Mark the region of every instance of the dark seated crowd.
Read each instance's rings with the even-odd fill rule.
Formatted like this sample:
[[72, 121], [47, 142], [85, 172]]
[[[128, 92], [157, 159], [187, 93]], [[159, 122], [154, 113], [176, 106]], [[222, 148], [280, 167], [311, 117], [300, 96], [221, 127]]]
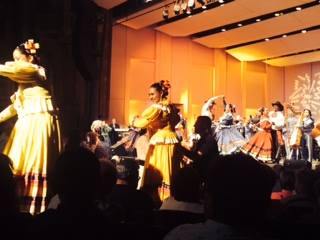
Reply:
[[49, 180], [52, 191], [52, 198], [46, 211], [34, 216], [19, 212], [10, 161], [6, 156], [1, 155], [0, 168], [0, 193], [1, 237], [9, 235], [14, 238], [71, 239], [76, 237], [91, 239], [228, 239], [282, 239], [293, 238], [318, 239], [317, 230], [319, 221], [320, 187], [320, 175], [306, 166], [299, 164], [295, 166], [277, 166], [273, 169], [256, 161], [249, 156], [241, 154], [219, 157], [208, 169], [205, 184], [203, 184], [197, 170], [190, 165], [179, 170], [173, 177], [172, 196], [164, 200], [159, 209], [146, 192], [137, 189], [138, 179], [138, 164], [132, 160], [124, 160], [115, 164], [107, 160], [99, 160], [88, 150], [81, 148], [73, 148], [65, 151], [56, 162], [55, 168]]

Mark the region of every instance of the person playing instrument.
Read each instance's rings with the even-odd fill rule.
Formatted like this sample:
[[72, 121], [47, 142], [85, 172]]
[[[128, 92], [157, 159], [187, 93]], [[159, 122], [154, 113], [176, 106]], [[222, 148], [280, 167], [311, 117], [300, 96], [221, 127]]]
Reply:
[[44, 68], [39, 65], [39, 59], [37, 53], [40, 45], [30, 40], [16, 47], [13, 52], [14, 61], [0, 65], [0, 75], [8, 78], [18, 84], [18, 89], [11, 97], [12, 104], [0, 113], [0, 123], [18, 114], [18, 119], [15, 124], [8, 141], [3, 151], [4, 154], [9, 156], [13, 162], [13, 168], [17, 183], [20, 196], [24, 200], [20, 211], [27, 211], [33, 214], [45, 210], [46, 199], [47, 195], [47, 175], [51, 168], [61, 149], [61, 142], [59, 122], [56, 109], [55, 108], [50, 93], [45, 89], [39, 85], [46, 79]]
[[149, 98], [153, 104], [149, 107], [138, 117], [133, 122], [133, 126], [139, 128], [147, 128], [150, 138], [148, 151], [145, 163], [145, 167], [141, 184], [143, 188], [150, 189], [158, 187], [160, 198], [163, 199], [170, 196], [170, 192], [171, 178], [175, 169], [175, 167], [172, 162], [172, 157], [175, 145], [178, 141], [177, 136], [174, 130], [175, 125], [180, 121], [179, 116], [173, 105], [169, 103], [168, 98], [169, 90], [171, 86], [168, 81], [163, 81], [153, 83], [150, 87], [149, 92]]
[[258, 110], [260, 110], [262, 115], [261, 114], [260, 120], [258, 124], [256, 124], [257, 129], [257, 133], [251, 137], [248, 143], [241, 148], [241, 151], [246, 154], [250, 155], [256, 159], [266, 163], [271, 163], [272, 161], [272, 139], [271, 130], [272, 124], [269, 118], [268, 113], [269, 115], [269, 111], [267, 108], [263, 107]]
[[213, 161], [217, 161], [219, 153], [217, 144], [216, 140], [212, 134], [211, 127], [211, 119], [206, 116], [198, 116], [196, 121], [194, 125], [194, 133], [198, 136], [193, 139], [192, 146], [187, 145], [183, 142], [176, 147], [177, 158], [182, 158], [180, 157], [185, 156], [192, 160], [192, 163], [195, 167], [200, 175], [202, 181], [205, 181], [207, 174], [208, 169], [210, 165]]
[[311, 163], [312, 162], [313, 154], [313, 139], [311, 135], [311, 133], [314, 127], [314, 120], [312, 117], [311, 109], [305, 108], [303, 112], [302, 130], [303, 135], [302, 136], [302, 156], [304, 160], [306, 160]]

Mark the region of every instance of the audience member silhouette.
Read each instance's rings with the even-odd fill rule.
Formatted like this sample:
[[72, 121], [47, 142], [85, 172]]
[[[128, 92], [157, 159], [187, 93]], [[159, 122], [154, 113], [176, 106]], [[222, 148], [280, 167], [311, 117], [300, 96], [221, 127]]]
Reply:
[[35, 217], [35, 234], [42, 234], [49, 233], [49, 237], [55, 239], [61, 237], [66, 238], [70, 238], [79, 236], [83, 237], [98, 238], [103, 233], [102, 226], [107, 224], [101, 212], [96, 206], [95, 201], [98, 195], [98, 189], [100, 185], [100, 169], [99, 162], [92, 152], [83, 148], [68, 150], [61, 154], [56, 163], [51, 181], [55, 192], [59, 195], [60, 203], [57, 209], [50, 209]]
[[188, 149], [180, 145], [176, 146], [174, 157], [175, 161], [173, 161], [177, 164], [183, 155], [193, 160], [193, 164], [199, 172], [202, 180], [204, 180], [207, 174], [208, 167], [211, 161], [215, 161], [219, 155], [217, 143], [215, 139], [212, 135], [211, 126], [211, 121], [209, 117], [205, 116], [199, 116], [194, 125], [196, 135], [197, 133], [200, 137], [199, 140], [194, 141], [192, 148]]
[[223, 156], [218, 160], [214, 162], [209, 172], [205, 189], [205, 213], [208, 219], [203, 223], [181, 225], [170, 232], [165, 238], [166, 240], [173, 239], [232, 239], [247, 238], [256, 239], [260, 237], [259, 226], [264, 223], [267, 211], [269, 205], [272, 188], [275, 182], [275, 176], [273, 171], [268, 167], [259, 163], [250, 156], [239, 154]]
[[5, 155], [0, 153], [0, 214], [1, 228], [0, 236], [5, 236], [9, 234], [15, 233], [15, 237], [23, 237], [24, 234], [28, 227], [31, 222], [31, 215], [28, 213], [19, 213], [19, 209], [18, 198], [16, 192], [16, 187], [12, 170], [12, 162], [9, 157]]
[[156, 220], [158, 224], [165, 228], [169, 230], [179, 225], [187, 223], [193, 223], [200, 222], [204, 220], [204, 207], [202, 203], [200, 197], [201, 193], [201, 180], [198, 171], [192, 166], [186, 166], [186, 167], [179, 169], [173, 177], [171, 190], [172, 196], [164, 200], [162, 205], [159, 210], [156, 214]]
[[139, 166], [137, 162], [131, 159], [125, 159], [116, 164], [117, 174], [117, 181], [111, 192], [108, 197], [107, 201], [111, 204], [111, 208], [117, 207], [118, 210], [115, 215], [113, 219], [118, 219], [119, 222], [142, 224], [141, 223], [147, 224], [151, 224], [153, 221], [153, 214], [154, 204], [151, 198], [145, 193], [140, 190], [137, 190], [139, 176], [138, 172]]

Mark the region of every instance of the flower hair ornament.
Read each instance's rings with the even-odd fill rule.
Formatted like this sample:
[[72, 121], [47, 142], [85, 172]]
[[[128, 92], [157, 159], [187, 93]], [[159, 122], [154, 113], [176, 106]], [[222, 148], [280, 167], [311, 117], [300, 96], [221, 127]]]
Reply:
[[33, 39], [28, 39], [30, 40], [27, 40], [24, 44], [25, 49], [29, 51], [31, 55], [32, 54], [36, 54], [37, 50], [38, 49], [40, 48], [40, 44], [39, 43], [35, 43]]
[[162, 80], [160, 81], [162, 88], [162, 90], [168, 89], [167, 90], [171, 88], [171, 85], [169, 81], [167, 80]]

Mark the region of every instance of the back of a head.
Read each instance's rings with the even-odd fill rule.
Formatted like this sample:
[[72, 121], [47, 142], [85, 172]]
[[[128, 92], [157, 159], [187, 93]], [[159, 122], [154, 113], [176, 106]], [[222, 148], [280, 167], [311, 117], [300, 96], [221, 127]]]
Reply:
[[81, 135], [79, 130], [77, 129], [72, 129], [68, 134], [66, 139], [65, 150], [68, 150], [75, 149], [79, 148], [81, 141]]
[[103, 197], [107, 196], [112, 190], [116, 183], [117, 177], [117, 171], [115, 165], [109, 160], [99, 160], [100, 164], [101, 182], [101, 187], [100, 192], [102, 196]]
[[52, 180], [52, 184], [55, 190], [59, 195], [62, 201], [71, 201], [75, 200], [77, 202], [81, 201], [85, 202], [92, 201], [96, 196], [100, 179], [100, 169], [99, 162], [92, 152], [83, 148], [78, 148], [63, 152], [59, 157], [56, 163], [53, 174]]
[[198, 117], [195, 124], [195, 130], [196, 132], [201, 134], [202, 133], [209, 132], [211, 128], [211, 123], [212, 125], [211, 119], [207, 116], [198, 116]]
[[295, 181], [295, 189], [297, 194], [300, 195], [304, 195], [304, 196], [313, 198], [314, 196], [314, 191], [313, 186], [316, 180], [316, 174], [313, 170], [309, 169], [302, 169], [298, 171], [297, 171], [295, 175], [296, 180]]
[[139, 178], [139, 166], [137, 162], [131, 159], [125, 159], [117, 163], [116, 167], [117, 173], [117, 178], [120, 180], [122, 180], [127, 183], [126, 184], [131, 186], [135, 188], [137, 187]]
[[281, 188], [286, 190], [293, 191], [295, 188], [295, 177], [294, 172], [286, 170], [282, 170], [280, 173], [280, 184]]
[[242, 154], [235, 154], [233, 155], [223, 156], [211, 166], [206, 185], [207, 198], [206, 203], [207, 207], [206, 212], [209, 218], [211, 218], [230, 224], [246, 224], [257, 223], [264, 218], [267, 209], [269, 205], [272, 188], [275, 183], [275, 175], [271, 168], [258, 162], [250, 156]]
[[200, 198], [201, 179], [197, 171], [192, 167], [187, 166], [178, 170], [177, 171], [173, 176], [171, 190], [171, 192], [175, 200], [179, 201], [190, 202], [199, 202]]

